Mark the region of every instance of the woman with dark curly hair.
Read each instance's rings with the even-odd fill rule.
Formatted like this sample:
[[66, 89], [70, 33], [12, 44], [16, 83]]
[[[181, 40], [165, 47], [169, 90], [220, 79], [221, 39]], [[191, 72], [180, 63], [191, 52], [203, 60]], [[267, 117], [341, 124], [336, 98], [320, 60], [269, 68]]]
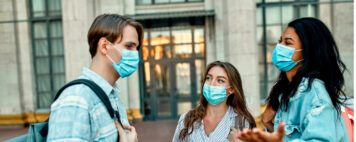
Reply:
[[[348, 142], [348, 136], [346, 127], [340, 112], [340, 108], [344, 103], [345, 94], [342, 89], [344, 85], [344, 79], [343, 74], [346, 68], [340, 57], [337, 46], [331, 33], [324, 23], [317, 19], [313, 18], [301, 18], [290, 22], [285, 30], [272, 54], [273, 63], [281, 72], [277, 81], [272, 89], [268, 98], [268, 109], [264, 116], [271, 119], [264, 119], [265, 124], [273, 133], [264, 132], [258, 129], [248, 130], [244, 130], [238, 134], [238, 138], [246, 141], [269, 142], [294, 141], [314, 141]], [[274, 116], [274, 121], [271, 120]]]

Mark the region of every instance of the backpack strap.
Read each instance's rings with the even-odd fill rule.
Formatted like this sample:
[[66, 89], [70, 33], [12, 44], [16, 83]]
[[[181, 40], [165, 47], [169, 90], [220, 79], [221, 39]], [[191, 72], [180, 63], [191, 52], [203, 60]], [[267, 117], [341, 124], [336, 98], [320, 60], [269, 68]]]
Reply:
[[114, 109], [113, 109], [109, 99], [106, 94], [102, 89], [102, 88], [97, 85], [97, 84], [90, 80], [86, 79], [76, 79], [78, 80], [71, 81], [71, 82], [67, 84], [58, 91], [52, 103], [56, 101], [59, 97], [62, 92], [68, 87], [73, 86], [71, 85], [83, 84], [89, 87], [99, 98], [104, 104], [106, 107], [111, 117], [114, 118]]
[[[56, 101], [64, 90], [72, 85], [83, 84], [89, 87], [98, 97], [103, 103], [105, 106], [111, 117], [111, 118], [116, 119], [118, 120], [121, 126], [122, 126], [122, 124], [120, 118], [120, 114], [116, 111], [114, 111], [114, 110], [107, 95], [102, 89], [102, 88], [92, 81], [87, 79], [78, 79], [73, 81], [72, 81], [67, 84], [60, 89], [57, 93], [52, 103]], [[48, 122], [47, 125], [44, 126], [40, 132], [42, 136], [47, 136], [48, 132]], [[47, 122], [49, 121], [49, 117], [46, 121]]]

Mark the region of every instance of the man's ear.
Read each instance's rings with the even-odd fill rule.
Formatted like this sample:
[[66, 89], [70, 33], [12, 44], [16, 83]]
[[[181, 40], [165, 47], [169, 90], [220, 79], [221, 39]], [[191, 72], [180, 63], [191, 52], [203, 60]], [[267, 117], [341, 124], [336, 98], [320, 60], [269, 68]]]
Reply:
[[106, 38], [103, 37], [99, 39], [97, 49], [99, 53], [100, 51], [100, 54], [105, 55], [107, 54], [108, 46], [107, 45], [109, 44]]

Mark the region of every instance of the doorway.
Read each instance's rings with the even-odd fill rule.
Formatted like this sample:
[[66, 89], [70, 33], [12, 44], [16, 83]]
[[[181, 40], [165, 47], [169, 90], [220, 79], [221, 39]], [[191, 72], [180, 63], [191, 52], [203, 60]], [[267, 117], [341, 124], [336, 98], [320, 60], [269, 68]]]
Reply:
[[183, 113], [188, 111], [196, 106], [199, 99], [202, 81], [202, 77], [205, 70], [205, 49], [204, 26], [200, 25], [192, 24], [191, 19], [181, 20], [174, 22], [176, 20], [170, 20], [170, 26], [162, 27], [145, 28], [145, 32], [141, 55], [143, 63], [141, 73], [142, 88], [144, 88], [141, 94], [141, 108], [144, 115], [144, 120], [176, 119]]

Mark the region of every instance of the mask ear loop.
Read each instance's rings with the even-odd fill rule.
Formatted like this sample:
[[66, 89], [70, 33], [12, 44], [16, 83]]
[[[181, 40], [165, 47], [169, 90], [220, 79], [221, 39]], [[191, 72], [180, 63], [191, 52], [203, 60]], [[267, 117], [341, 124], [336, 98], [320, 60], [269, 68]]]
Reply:
[[[227, 86], [226, 90], [230, 88], [232, 88], [232, 86], [228, 87]], [[232, 93], [233, 94], [228, 94], [230, 95], [234, 94]]]
[[[114, 60], [108, 55], [106, 53], [106, 58], [107, 56], [109, 60], [114, 64], [115, 64]], [[107, 40], [110, 45], [113, 46], [114, 46], [111, 42]]]
[[[109, 41], [108, 42], [109, 44], [114, 47], [117, 48], [114, 44]], [[118, 48], [121, 53], [122, 53], [122, 50], [124, 49]]]
[[304, 60], [305, 59], [302, 59], [298, 61], [296, 62], [298, 63]]
[[[296, 61], [298, 63], [304, 60], [305, 59], [300, 59], [302, 60]], [[294, 50], [297, 51], [302, 51], [304, 49], [297, 49], [299, 50]]]
[[114, 46], [114, 44], [107, 40], [110, 45], [113, 46]]
[[115, 63], [112, 58], [108, 55], [106, 53], [106, 58], [107, 56], [109, 60], [113, 63]]

